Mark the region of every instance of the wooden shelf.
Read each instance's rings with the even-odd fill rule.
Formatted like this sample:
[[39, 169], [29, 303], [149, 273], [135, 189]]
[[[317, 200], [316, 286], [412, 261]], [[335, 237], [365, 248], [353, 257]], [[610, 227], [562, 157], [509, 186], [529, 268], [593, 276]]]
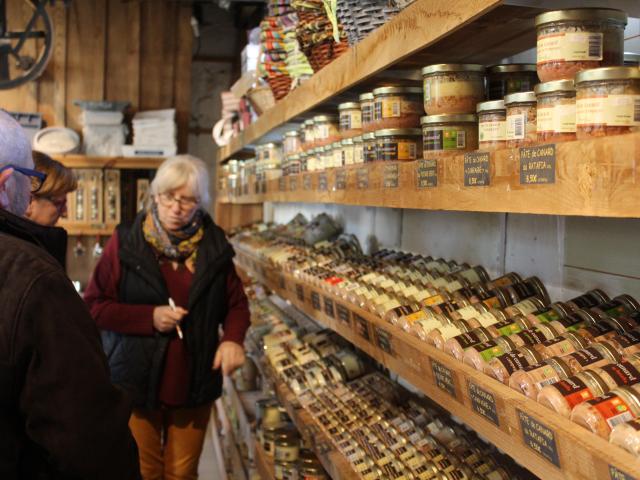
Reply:
[[105, 168], [128, 169], [151, 169], [155, 171], [166, 158], [156, 157], [100, 157], [81, 155], [62, 155], [52, 157], [70, 168], [97, 168], [101, 169]]
[[[498, 150], [490, 153], [490, 186], [465, 186], [465, 156], [461, 154], [437, 158], [437, 187], [418, 187], [420, 168], [424, 173], [424, 162], [377, 162], [290, 176], [268, 181], [264, 184], [251, 183], [243, 195], [233, 195], [229, 192], [221, 192], [217, 201], [234, 203], [289, 202], [331, 203], [395, 208], [543, 214], [618, 217], [640, 217], [640, 133], [555, 144], [555, 183], [542, 185], [521, 185], [521, 162], [519, 149]], [[266, 189], [266, 193], [255, 194], [258, 188]]]
[[[225, 161], [248, 145], [263, 139], [267, 134], [291, 121], [300, 121], [300, 115], [320, 106], [332, 110], [341, 93], [351, 89], [351, 99], [356, 94], [393, 79], [398, 70], [417, 70], [428, 64], [466, 62], [490, 64], [535, 46], [534, 16], [543, 8], [518, 5], [507, 0], [417, 0], [386, 24], [373, 32], [288, 95], [231, 141], [229, 145], [218, 149], [217, 156], [219, 161]], [[344, 96], [343, 101], [350, 97]]]
[[259, 441], [255, 441], [255, 460], [256, 468], [262, 480], [275, 480], [275, 472], [274, 463], [272, 459], [268, 457]]
[[[236, 245], [236, 263], [280, 296], [325, 326], [335, 331], [390, 370], [403, 377], [429, 397], [468, 425], [531, 472], [543, 479], [640, 478], [640, 463], [636, 457], [520, 394], [486, 375], [457, 361], [443, 352], [364, 310], [347, 303], [342, 299], [299, 281], [291, 275], [280, 271], [243, 250], [241, 245]], [[539, 429], [528, 433], [544, 443], [541, 454], [528, 444], [524, 436], [526, 428]]]

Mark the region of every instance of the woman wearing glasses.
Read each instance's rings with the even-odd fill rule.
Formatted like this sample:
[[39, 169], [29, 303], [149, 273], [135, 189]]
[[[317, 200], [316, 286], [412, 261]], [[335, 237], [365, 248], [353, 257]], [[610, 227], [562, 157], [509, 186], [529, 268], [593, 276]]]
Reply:
[[[144, 479], [196, 479], [198, 463], [211, 410], [211, 403], [221, 394], [222, 374], [228, 375], [244, 363], [243, 339], [249, 324], [249, 310], [242, 286], [232, 263], [233, 251], [224, 234], [204, 210], [209, 201], [208, 173], [202, 161], [190, 156], [178, 156], [166, 160], [160, 167], [151, 185], [149, 206], [130, 226], [120, 225], [107, 244], [85, 293], [85, 300], [103, 335], [103, 345], [109, 361], [113, 382], [128, 391], [134, 404], [130, 425], [139, 448], [141, 468]], [[219, 327], [223, 330], [222, 338], [218, 337]]]
[[[72, 170], [64, 166], [59, 162], [45, 154], [37, 151], [33, 151], [33, 158], [36, 171], [40, 172], [46, 175], [46, 179], [32, 196], [28, 207], [25, 216], [35, 222], [45, 226], [54, 226], [60, 217], [66, 215], [67, 201], [67, 194], [76, 190], [77, 186], [77, 181]], [[38, 182], [36, 178], [31, 184]]]

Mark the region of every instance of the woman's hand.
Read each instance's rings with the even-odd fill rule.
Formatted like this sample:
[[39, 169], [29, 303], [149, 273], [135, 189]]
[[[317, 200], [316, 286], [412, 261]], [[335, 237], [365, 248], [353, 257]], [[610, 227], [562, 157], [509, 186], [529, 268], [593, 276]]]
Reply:
[[224, 376], [228, 376], [245, 363], [245, 355], [244, 348], [235, 342], [229, 341], [224, 341], [219, 346], [214, 359], [213, 368], [215, 370], [222, 368], [222, 372]]
[[175, 329], [177, 325], [188, 312], [184, 309], [180, 307], [176, 307], [175, 311], [169, 306], [159, 306], [154, 308], [153, 315], [153, 325], [156, 330], [163, 333], [169, 332]]

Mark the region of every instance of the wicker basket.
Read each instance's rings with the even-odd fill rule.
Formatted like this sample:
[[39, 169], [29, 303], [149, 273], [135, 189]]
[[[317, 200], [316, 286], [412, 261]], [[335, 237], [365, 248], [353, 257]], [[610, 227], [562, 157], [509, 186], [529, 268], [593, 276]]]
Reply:
[[315, 73], [320, 70], [344, 53], [344, 52], [348, 50], [349, 46], [346, 40], [336, 44], [333, 40], [329, 40], [313, 45], [306, 55]]
[[291, 89], [292, 82], [292, 78], [288, 75], [280, 75], [272, 77], [266, 78], [274, 97], [276, 101], [282, 99], [288, 94]]
[[259, 116], [263, 114], [267, 110], [275, 105], [275, 100], [273, 92], [269, 86], [259, 86], [261, 87], [252, 88], [248, 93], [248, 97], [251, 104], [254, 109]]

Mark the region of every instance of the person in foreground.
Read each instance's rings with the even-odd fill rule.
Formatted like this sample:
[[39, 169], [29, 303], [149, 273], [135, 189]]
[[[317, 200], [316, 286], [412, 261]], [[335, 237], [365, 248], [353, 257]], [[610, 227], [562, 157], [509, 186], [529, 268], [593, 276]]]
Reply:
[[0, 430], [0, 478], [4, 480], [23, 479], [70, 479], [104, 480], [140, 478], [136, 446], [127, 425], [130, 409], [125, 393], [112, 386], [99, 335], [91, 316], [59, 264], [47, 251], [51, 242], [56, 240], [61, 230], [41, 226], [22, 217], [29, 204], [30, 195], [42, 186], [44, 175], [34, 170], [30, 146], [21, 128], [8, 114], [0, 111], [0, 276]]
[[[223, 232], [203, 210], [209, 201], [208, 173], [202, 160], [189, 156], [178, 156], [166, 160], [159, 168], [150, 188], [151, 196], [148, 209], [140, 213], [132, 225], [120, 225], [107, 244], [85, 292], [85, 299], [103, 335], [103, 345], [110, 364], [112, 381], [128, 390], [135, 404], [130, 425], [140, 451], [141, 472], [145, 480], [195, 480], [200, 456], [213, 401], [221, 395], [222, 375], [228, 375], [244, 363], [243, 339], [250, 322], [248, 302], [232, 262], [234, 253]], [[219, 340], [220, 327], [224, 333]]]

